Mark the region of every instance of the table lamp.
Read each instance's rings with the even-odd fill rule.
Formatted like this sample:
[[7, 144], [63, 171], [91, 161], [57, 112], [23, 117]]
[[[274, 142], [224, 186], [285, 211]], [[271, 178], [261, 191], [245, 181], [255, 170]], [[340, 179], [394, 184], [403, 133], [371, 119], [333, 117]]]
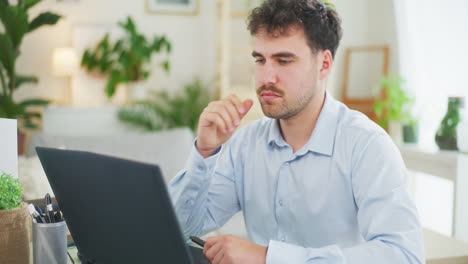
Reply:
[[63, 47], [54, 49], [52, 60], [52, 69], [53, 75], [63, 77], [68, 77], [69, 81], [67, 89], [67, 97], [66, 102], [72, 105], [73, 99], [73, 88], [71, 84], [71, 78], [77, 70], [78, 66], [78, 59], [74, 49], [70, 47]]

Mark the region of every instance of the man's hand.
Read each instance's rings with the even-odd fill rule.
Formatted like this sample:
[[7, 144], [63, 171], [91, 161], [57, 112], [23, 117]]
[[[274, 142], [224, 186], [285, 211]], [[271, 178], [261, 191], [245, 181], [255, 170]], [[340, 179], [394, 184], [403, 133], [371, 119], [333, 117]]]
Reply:
[[240, 101], [238, 97], [234, 95], [230, 95], [224, 100], [211, 102], [204, 110], [201, 115], [199, 121], [196, 147], [200, 154], [205, 158], [214, 154], [216, 150], [230, 138], [240, 123], [240, 121], [247, 113], [253, 105], [253, 100], [248, 99], [243, 102]]
[[207, 239], [203, 250], [204, 254], [212, 264], [266, 264], [266, 258], [267, 248], [231, 235], [219, 236], [211, 237]]

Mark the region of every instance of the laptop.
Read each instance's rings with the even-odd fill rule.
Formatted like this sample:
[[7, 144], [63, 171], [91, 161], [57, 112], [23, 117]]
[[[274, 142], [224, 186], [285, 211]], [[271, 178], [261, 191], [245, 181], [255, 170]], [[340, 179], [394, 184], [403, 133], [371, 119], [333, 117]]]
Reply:
[[159, 166], [86, 152], [37, 147], [37, 153], [78, 250], [80, 259], [84, 263], [101, 263], [105, 264], [134, 263], [149, 263], [202, 264], [209, 263], [203, 254], [200, 248], [188, 246], [185, 242], [175, 214]]

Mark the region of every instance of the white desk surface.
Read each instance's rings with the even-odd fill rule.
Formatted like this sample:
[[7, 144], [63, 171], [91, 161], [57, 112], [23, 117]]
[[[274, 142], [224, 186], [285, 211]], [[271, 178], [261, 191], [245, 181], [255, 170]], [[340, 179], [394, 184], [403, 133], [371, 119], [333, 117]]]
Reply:
[[426, 257], [426, 262], [429, 264], [468, 264], [468, 243], [465, 243], [429, 230], [425, 229], [424, 230], [425, 251]]

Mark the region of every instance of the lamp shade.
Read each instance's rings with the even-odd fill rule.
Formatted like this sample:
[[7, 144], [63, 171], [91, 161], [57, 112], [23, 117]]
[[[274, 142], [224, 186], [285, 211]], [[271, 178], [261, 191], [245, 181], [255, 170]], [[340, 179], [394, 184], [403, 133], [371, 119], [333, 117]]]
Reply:
[[71, 76], [77, 70], [78, 64], [78, 60], [74, 49], [70, 47], [63, 48], [58, 48], [54, 49], [52, 61], [52, 71], [55, 76]]

